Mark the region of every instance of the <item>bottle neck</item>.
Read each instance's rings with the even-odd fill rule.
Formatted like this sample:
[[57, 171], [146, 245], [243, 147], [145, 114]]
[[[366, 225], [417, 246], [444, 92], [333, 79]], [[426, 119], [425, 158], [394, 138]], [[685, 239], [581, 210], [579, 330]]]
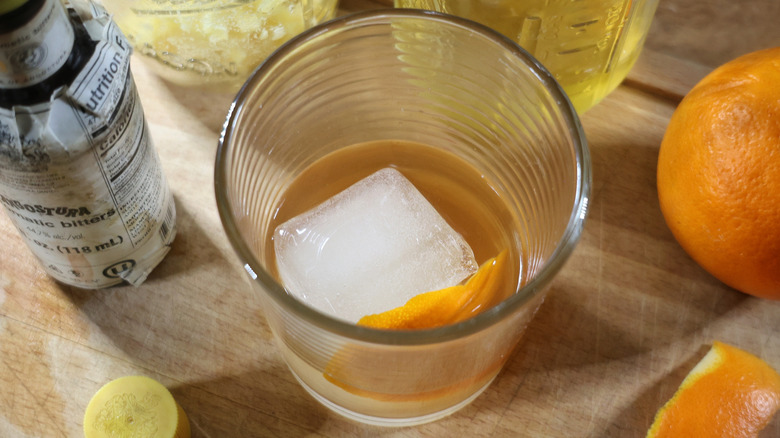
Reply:
[[[38, 84], [50, 78], [65, 65], [74, 47], [75, 33], [65, 9], [59, 0], [31, 0], [16, 9], [0, 17], [3, 22], [17, 24], [18, 28], [0, 33], [0, 89], [20, 89]], [[17, 17], [7, 17], [14, 14]]]
[[[28, 0], [25, 4], [8, 14], [0, 15], [0, 71], [0, 107], [11, 108], [18, 105], [29, 106], [50, 101], [59, 89], [72, 85], [95, 52], [97, 41], [93, 40], [81, 19], [74, 9], [66, 9], [59, 0]], [[9, 21], [7, 15], [26, 12], [30, 14], [26, 20]], [[5, 31], [3, 23], [16, 23], [14, 30]]]

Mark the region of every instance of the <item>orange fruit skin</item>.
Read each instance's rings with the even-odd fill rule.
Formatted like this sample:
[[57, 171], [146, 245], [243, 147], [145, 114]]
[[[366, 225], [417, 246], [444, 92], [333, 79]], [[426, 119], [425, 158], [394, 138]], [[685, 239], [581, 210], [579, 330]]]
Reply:
[[667, 224], [678, 242], [695, 261], [711, 274], [729, 286], [745, 293], [768, 299], [780, 300], [780, 47], [754, 52], [735, 59], [714, 70], [693, 88], [675, 110], [663, 138], [658, 158], [657, 184], [660, 207]]
[[483, 263], [475, 274], [463, 285], [458, 285], [439, 290], [422, 293], [413, 297], [402, 306], [377, 314], [367, 315], [358, 320], [357, 325], [390, 330], [408, 330], [433, 328], [455, 323], [469, 318], [486, 309], [498, 293], [500, 285], [498, 281], [499, 273], [507, 262], [507, 253], [505, 249], [497, 256]]
[[780, 375], [765, 362], [759, 358], [727, 344], [715, 341], [710, 351], [685, 379], [676, 393], [659, 411], [648, 433], [646, 438], [669, 438], [692, 437], [721, 438], [755, 438], [766, 426], [780, 407]]

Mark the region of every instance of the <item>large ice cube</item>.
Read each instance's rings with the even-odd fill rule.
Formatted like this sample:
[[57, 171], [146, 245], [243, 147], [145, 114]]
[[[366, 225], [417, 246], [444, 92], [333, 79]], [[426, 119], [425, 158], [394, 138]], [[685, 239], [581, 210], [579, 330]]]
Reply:
[[289, 220], [276, 228], [274, 236], [275, 251], [281, 281], [290, 293], [315, 308], [354, 323], [363, 316], [381, 312], [400, 306], [417, 294], [455, 285], [474, 273], [478, 267], [471, 249], [462, 237], [453, 230], [421, 193], [397, 169], [385, 168], [365, 178], [311, 210]]

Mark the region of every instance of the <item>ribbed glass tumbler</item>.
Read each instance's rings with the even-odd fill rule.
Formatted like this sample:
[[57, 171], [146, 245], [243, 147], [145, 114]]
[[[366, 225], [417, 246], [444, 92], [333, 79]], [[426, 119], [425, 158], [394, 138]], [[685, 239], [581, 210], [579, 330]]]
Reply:
[[[590, 189], [590, 161], [585, 139], [574, 109], [551, 75], [522, 48], [494, 31], [470, 21], [436, 13], [400, 9], [376, 11], [342, 17], [304, 32], [283, 46], [262, 64], [240, 91], [229, 114], [220, 140], [215, 173], [217, 204], [227, 234], [264, 305], [265, 315], [290, 369], [306, 390], [327, 407], [356, 421], [397, 427], [431, 421], [458, 410], [479, 395], [499, 373], [581, 235]], [[510, 219], [506, 232], [519, 258], [517, 284], [508, 298], [469, 319], [434, 329], [389, 331], [358, 326], [311, 308], [288, 293], [274, 274], [272, 222], [286, 190], [301, 172], [318, 159], [349, 146], [379, 140], [396, 140], [420, 143], [455, 154], [479, 171], [505, 203], [501, 214]]]

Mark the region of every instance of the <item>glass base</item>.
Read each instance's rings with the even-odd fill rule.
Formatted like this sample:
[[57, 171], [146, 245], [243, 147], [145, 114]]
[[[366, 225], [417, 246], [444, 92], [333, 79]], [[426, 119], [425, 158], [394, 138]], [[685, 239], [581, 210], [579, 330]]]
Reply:
[[316, 392], [297, 376], [296, 372], [292, 372], [293, 375], [305, 390], [320, 403], [332, 411], [351, 420], [370, 425], [386, 427], [403, 427], [420, 425], [438, 420], [447, 416], [461, 409], [473, 401], [487, 389], [493, 381], [495, 377], [489, 381], [466, 399], [454, 405], [443, 410], [421, 416], [400, 418], [394, 417], [382, 417], [367, 415], [347, 409], [332, 402]]

